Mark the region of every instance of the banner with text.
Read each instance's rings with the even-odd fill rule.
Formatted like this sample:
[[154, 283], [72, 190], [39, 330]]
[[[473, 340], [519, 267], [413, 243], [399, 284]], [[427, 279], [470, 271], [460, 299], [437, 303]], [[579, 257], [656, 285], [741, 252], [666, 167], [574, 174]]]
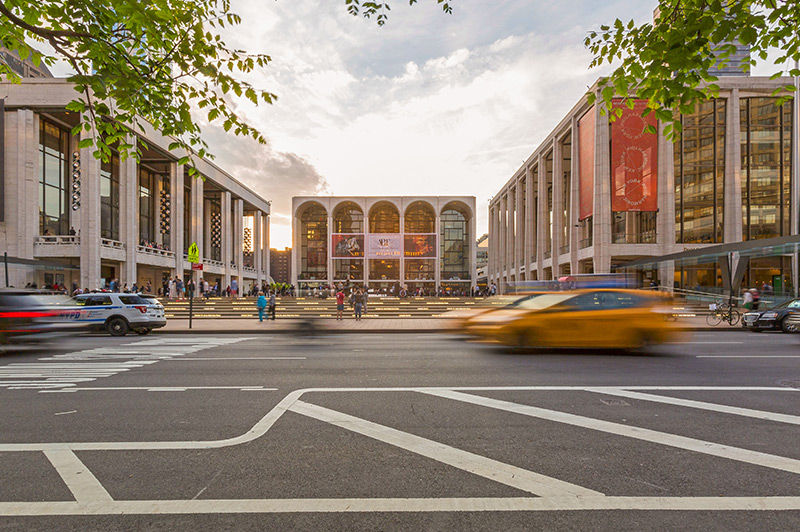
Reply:
[[579, 147], [579, 220], [583, 220], [593, 215], [594, 184], [595, 124], [596, 124], [595, 115], [596, 110], [593, 106], [579, 121], [578, 125]]
[[360, 234], [332, 234], [332, 258], [339, 258], [364, 257], [364, 235]]
[[632, 110], [620, 98], [613, 102], [613, 109], [622, 109], [622, 115], [613, 122], [611, 128], [612, 211], [620, 212], [627, 211], [657, 211], [657, 135], [645, 131], [645, 127], [649, 125], [657, 127], [657, 120], [652, 112], [645, 118], [640, 116], [646, 107], [646, 100], [636, 100]]
[[367, 238], [367, 252], [366, 257], [372, 259], [396, 259], [402, 257], [402, 250], [403, 242], [402, 235], [398, 234], [370, 234]]
[[404, 256], [408, 258], [434, 258], [437, 256], [436, 243], [436, 234], [406, 234], [404, 237]]

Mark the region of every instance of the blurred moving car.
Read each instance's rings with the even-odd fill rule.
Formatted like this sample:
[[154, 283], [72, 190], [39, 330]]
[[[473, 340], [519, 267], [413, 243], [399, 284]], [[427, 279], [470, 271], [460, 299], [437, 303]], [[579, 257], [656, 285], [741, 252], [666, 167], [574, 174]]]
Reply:
[[791, 319], [792, 315], [800, 315], [800, 299], [791, 299], [765, 310], [752, 311], [745, 313], [742, 319], [742, 324], [743, 328], [756, 332], [768, 330], [777, 330], [787, 333], [791, 333], [798, 332], [800, 323], [795, 322]]
[[590, 289], [571, 292], [549, 293], [522, 301], [513, 307], [501, 309], [475, 317], [466, 328], [466, 332], [483, 340], [514, 346], [572, 348], [580, 347], [595, 348], [637, 348], [649, 344], [662, 343], [674, 339], [679, 333], [674, 324], [666, 320], [663, 311], [664, 299], [657, 294], [638, 290], [620, 289]]
[[15, 342], [33, 342], [85, 331], [89, 325], [80, 321], [82, 310], [74, 305], [74, 301], [64, 295], [56, 295], [30, 290], [15, 290], [1, 289], [0, 294], [0, 344]]
[[[466, 311], [461, 311], [460, 315], [454, 316], [461, 320], [456, 326], [459, 329], [464, 330], [468, 329], [473, 322], [481, 316], [494, 312], [505, 309], [515, 308], [524, 302], [549, 292], [533, 292], [522, 295], [504, 296], [493, 297], [484, 301], [484, 305], [474, 307]], [[460, 311], [453, 311], [448, 313], [448, 317], [453, 317], [455, 312]]]
[[131, 330], [141, 335], [146, 335], [154, 329], [166, 326], [166, 321], [163, 306], [154, 304], [136, 294], [116, 293], [88, 293], [75, 296], [75, 304], [83, 308], [86, 312], [81, 316], [80, 321], [87, 323], [95, 330], [103, 330], [114, 336], [124, 336]]

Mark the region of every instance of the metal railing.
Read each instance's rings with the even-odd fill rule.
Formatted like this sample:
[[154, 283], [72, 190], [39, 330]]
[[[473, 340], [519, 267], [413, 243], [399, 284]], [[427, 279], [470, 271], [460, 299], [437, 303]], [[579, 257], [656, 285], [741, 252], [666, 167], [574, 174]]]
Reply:
[[115, 240], [105, 238], [101, 238], [100, 241], [101, 246], [108, 248], [114, 249], [125, 250], [125, 243]]
[[165, 257], [174, 258], [175, 256], [175, 252], [167, 250], [142, 246], [140, 245], [136, 247], [138, 251], [147, 254], [157, 256], [161, 256]]
[[64, 236], [60, 235], [54, 236], [46, 235], [35, 236], [34, 245], [73, 245], [80, 244], [80, 237], [71, 235]]

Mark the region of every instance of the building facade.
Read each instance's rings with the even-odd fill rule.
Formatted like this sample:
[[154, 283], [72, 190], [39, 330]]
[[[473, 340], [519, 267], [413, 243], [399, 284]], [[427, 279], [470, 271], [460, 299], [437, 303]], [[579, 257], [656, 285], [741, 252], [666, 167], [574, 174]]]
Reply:
[[186, 167], [177, 163], [185, 154], [168, 150], [171, 140], [148, 128], [130, 142], [143, 141], [140, 162], [130, 159], [122, 161], [115, 152], [107, 163], [93, 158], [91, 149], [78, 149], [79, 138], [70, 134], [80, 117], [65, 108], [77, 93], [65, 79], [24, 79], [21, 85], [4, 83], [3, 141], [2, 214], [0, 221], [0, 248], [9, 254], [9, 284], [18, 287], [35, 284], [40, 287], [52, 285], [97, 289], [118, 278], [120, 285], [151, 285], [156, 293], [166, 278], [177, 276], [188, 279], [193, 270], [187, 255], [189, 245], [196, 242], [204, 269], [193, 274], [225, 289], [235, 279], [242, 288], [269, 278], [269, 203], [218, 167], [205, 160], [195, 160], [203, 179], [190, 177]]
[[[675, 143], [665, 138], [663, 125], [647, 117], [658, 133], [644, 133], [648, 121], [641, 118], [642, 101], [631, 111], [621, 101], [622, 116], [612, 123], [583, 96], [489, 203], [490, 250], [489, 279], [502, 288], [517, 281], [550, 280], [570, 274], [619, 272], [630, 262], [714, 246], [798, 235], [798, 199], [800, 192], [797, 168], [797, 111], [791, 100], [781, 103], [772, 92], [790, 83], [792, 78], [722, 77], [716, 84], [721, 88], [717, 99], [697, 105], [693, 113], [681, 116], [682, 137]], [[666, 262], [640, 270], [641, 281], [670, 287], [721, 290], [723, 269], [718, 256], [686, 263]], [[796, 255], [764, 252], [750, 260], [743, 283], [760, 288], [764, 282], [791, 293], [797, 285]]]
[[292, 283], [301, 290], [343, 283], [366, 286], [378, 290], [404, 286], [411, 290], [422, 288], [429, 294], [441, 289], [452, 292], [469, 292], [475, 283], [475, 196], [357, 197], [293, 197], [293, 232]]
[[273, 282], [280, 283], [290, 284], [292, 280], [291, 269], [291, 264], [292, 248], [284, 248], [284, 250], [270, 249], [270, 270]]

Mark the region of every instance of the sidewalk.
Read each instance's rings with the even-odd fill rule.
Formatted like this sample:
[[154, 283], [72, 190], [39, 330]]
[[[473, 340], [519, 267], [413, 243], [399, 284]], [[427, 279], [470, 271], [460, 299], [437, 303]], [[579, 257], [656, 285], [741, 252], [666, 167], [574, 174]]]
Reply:
[[[155, 333], [194, 334], [250, 334], [299, 333], [314, 330], [320, 333], [437, 333], [451, 333], [458, 332], [456, 320], [449, 318], [375, 318], [359, 321], [349, 318], [339, 321], [333, 318], [300, 319], [282, 318], [260, 322], [256, 319], [233, 318], [227, 319], [193, 319], [192, 329], [188, 329], [188, 319], [173, 318], [168, 320], [166, 327], [154, 331]], [[705, 317], [678, 318], [678, 325], [682, 330], [697, 331], [742, 331], [741, 325], [731, 326], [725, 324], [715, 327], [710, 327], [706, 324]]]

